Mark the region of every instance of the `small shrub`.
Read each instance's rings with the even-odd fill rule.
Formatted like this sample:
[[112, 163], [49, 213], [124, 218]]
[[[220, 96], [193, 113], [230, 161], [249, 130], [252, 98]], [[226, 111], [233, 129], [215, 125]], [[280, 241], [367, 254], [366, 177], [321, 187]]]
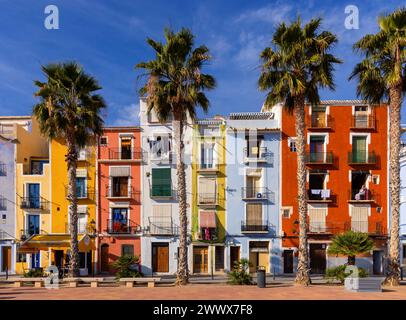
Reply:
[[246, 259], [242, 259], [236, 262], [235, 261], [234, 266], [232, 271], [228, 273], [228, 279], [229, 277], [228, 283], [234, 285], [248, 285], [252, 284], [252, 278], [249, 273], [249, 269], [250, 265], [249, 261]]
[[44, 277], [44, 273], [42, 268], [36, 268], [32, 269], [28, 270], [30, 271], [24, 272], [24, 277], [28, 278], [43, 277]]
[[125, 256], [122, 256], [111, 265], [117, 270], [116, 274], [116, 278], [137, 277], [142, 277], [143, 275], [142, 273], [137, 270], [135, 270], [131, 267], [139, 263], [139, 259], [138, 256], [127, 255], [123, 255]]
[[[346, 270], [347, 265], [340, 265], [340, 266], [329, 268], [326, 271], [325, 277], [329, 280], [338, 280], [342, 285], [344, 282], [345, 278], [349, 276], [353, 272], [347, 273], [345, 273], [345, 268]], [[368, 277], [368, 273], [365, 269], [361, 268], [358, 268], [358, 275], [361, 279], [362, 278]]]

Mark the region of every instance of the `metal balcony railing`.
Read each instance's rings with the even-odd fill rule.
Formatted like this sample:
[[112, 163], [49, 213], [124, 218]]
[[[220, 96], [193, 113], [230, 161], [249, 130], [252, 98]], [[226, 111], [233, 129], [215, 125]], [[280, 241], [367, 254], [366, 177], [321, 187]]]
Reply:
[[149, 217], [148, 220], [148, 229], [147, 233], [151, 235], [174, 235], [178, 233], [178, 228], [173, 222], [172, 218], [170, 217]]
[[41, 197], [21, 197], [20, 200], [20, 208], [23, 209], [49, 210], [49, 201]]
[[268, 151], [266, 147], [248, 147], [250, 148], [245, 147], [244, 150], [244, 156], [246, 160], [255, 161], [266, 161], [268, 157]]
[[361, 189], [357, 190], [350, 190], [349, 195], [349, 200], [354, 201], [373, 201], [377, 200], [377, 196], [376, 193], [369, 189]]
[[162, 162], [173, 162], [174, 160], [174, 152], [170, 151], [163, 152], [161, 151], [157, 152], [151, 151], [150, 150], [149, 155], [151, 161]]
[[140, 226], [140, 225], [135, 223], [132, 221], [127, 219], [117, 220], [112, 219], [108, 219], [107, 222], [107, 228], [106, 232], [110, 234], [133, 234], [141, 231]]
[[306, 152], [305, 157], [305, 163], [309, 165], [310, 164], [332, 164], [333, 162], [333, 153], [331, 152]]
[[108, 155], [109, 159], [112, 160], [142, 160], [143, 157], [143, 153], [141, 149], [131, 150], [115, 148], [109, 148]]
[[[83, 188], [85, 189], [79, 188], [77, 187], [76, 189], [77, 199], [80, 200], [84, 199], [93, 200], [95, 199], [95, 193], [94, 189], [90, 188]], [[65, 186], [65, 195], [67, 198], [69, 190], [68, 186]]]
[[307, 128], [311, 130], [328, 129], [332, 128], [333, 124], [333, 120], [331, 116], [329, 115], [321, 115], [316, 117], [315, 115], [312, 115], [307, 117]]
[[332, 201], [333, 195], [332, 197], [331, 190], [329, 189], [308, 189], [307, 192], [307, 199], [311, 201]]
[[35, 235], [44, 234], [48, 233], [38, 227], [30, 227], [32, 228], [22, 229], [20, 231], [20, 240], [23, 241], [24, 241]]
[[199, 163], [197, 169], [199, 171], [218, 171], [219, 168], [217, 163]]
[[262, 200], [267, 200], [271, 198], [271, 193], [269, 189], [265, 187], [242, 187], [242, 198], [246, 200], [259, 200], [264, 199]]
[[358, 165], [366, 165], [371, 164], [373, 165], [377, 163], [377, 159], [376, 155], [374, 151], [368, 152], [365, 150], [358, 150], [360, 151], [353, 152], [349, 152], [348, 155], [348, 163], [353, 165], [357, 164]]
[[241, 222], [241, 232], [268, 232], [269, 230], [269, 225], [267, 220], [244, 220], [242, 221]]
[[136, 191], [134, 187], [129, 187], [131, 186], [121, 188], [117, 188], [112, 186], [107, 186], [106, 189], [106, 197], [111, 198], [119, 198], [128, 199], [133, 198], [140, 193]]
[[367, 130], [365, 129], [374, 130], [376, 127], [376, 120], [374, 116], [372, 115], [355, 115], [352, 117], [351, 128], [352, 129], [362, 129]]
[[218, 198], [217, 193], [213, 193], [198, 193], [198, 204], [201, 205], [217, 205]]
[[350, 230], [356, 232], [360, 232], [367, 233], [371, 235], [386, 235], [386, 230], [383, 225], [382, 222], [377, 222], [363, 221], [351, 220], [351, 222], [347, 222], [345, 225], [345, 231], [349, 231]]
[[[93, 226], [89, 223], [82, 223], [78, 222], [77, 226], [77, 230], [78, 234], [94, 234], [95, 232], [95, 230]], [[70, 223], [66, 223], [65, 226], [65, 232], [66, 234], [70, 234], [71, 232], [71, 225]]]

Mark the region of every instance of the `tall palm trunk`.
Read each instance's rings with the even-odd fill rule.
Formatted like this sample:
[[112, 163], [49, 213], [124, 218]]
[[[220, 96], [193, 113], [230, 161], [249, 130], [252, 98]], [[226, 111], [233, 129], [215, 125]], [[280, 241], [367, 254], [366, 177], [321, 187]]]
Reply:
[[304, 97], [298, 97], [295, 102], [294, 110], [296, 137], [297, 163], [298, 203], [299, 217], [299, 251], [297, 271], [295, 282], [301, 285], [309, 285], [310, 283], [308, 260], [307, 226], [307, 212], [306, 189], [306, 178], [305, 155], [305, 104]]
[[174, 114], [173, 128], [175, 141], [177, 177], [177, 189], [179, 208], [179, 223], [180, 223], [178, 268], [177, 271], [176, 285], [186, 285], [188, 282], [189, 271], [188, 273], [188, 259], [187, 236], [187, 227], [188, 225], [186, 207], [186, 185], [184, 159], [184, 151], [183, 134], [184, 126], [183, 115]]
[[68, 196], [69, 204], [68, 211], [70, 219], [69, 230], [70, 235], [71, 251], [70, 257], [69, 276], [74, 277], [79, 276], [79, 265], [78, 232], [78, 224], [77, 203], [76, 180], [76, 170], [77, 152], [75, 144], [73, 142], [73, 137], [68, 136], [67, 141], [67, 152], [66, 159], [68, 170]]
[[389, 109], [390, 115], [390, 195], [391, 219], [390, 242], [388, 265], [388, 272], [384, 283], [388, 285], [395, 286], [399, 285], [400, 271], [400, 259], [399, 250], [400, 252], [399, 235], [400, 207], [400, 166], [399, 162], [400, 150], [400, 136], [401, 132], [400, 127], [400, 118], [402, 98], [402, 84], [401, 84], [389, 89], [390, 101]]

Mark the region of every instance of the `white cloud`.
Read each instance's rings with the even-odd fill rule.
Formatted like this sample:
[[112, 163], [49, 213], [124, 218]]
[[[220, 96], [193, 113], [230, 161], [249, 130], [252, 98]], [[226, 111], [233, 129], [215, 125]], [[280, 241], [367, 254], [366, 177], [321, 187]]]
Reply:
[[139, 117], [140, 107], [139, 103], [121, 107], [115, 107], [115, 114], [119, 115], [111, 122], [112, 127], [113, 126], [135, 126], [139, 125]]
[[257, 22], [278, 23], [282, 21], [287, 19], [290, 14], [292, 10], [291, 6], [286, 4], [276, 4], [270, 5], [257, 9], [253, 10], [249, 10], [243, 13], [236, 18], [235, 22]]
[[262, 50], [270, 44], [270, 39], [264, 35], [260, 35], [249, 32], [248, 33], [243, 31], [240, 34], [239, 40], [240, 44], [240, 49], [233, 58], [244, 67], [256, 67], [259, 63], [259, 55]]

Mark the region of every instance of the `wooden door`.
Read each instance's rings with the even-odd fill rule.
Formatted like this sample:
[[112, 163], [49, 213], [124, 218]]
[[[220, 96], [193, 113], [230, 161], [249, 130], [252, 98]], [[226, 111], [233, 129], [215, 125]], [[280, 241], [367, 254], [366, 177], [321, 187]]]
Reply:
[[284, 250], [283, 254], [284, 262], [284, 273], [293, 273], [293, 250]]
[[2, 271], [5, 272], [6, 270], [10, 271], [11, 267], [11, 247], [7, 246], [3, 246], [2, 249]]
[[152, 264], [153, 272], [169, 272], [169, 245], [167, 244], [153, 244], [152, 247]]
[[109, 247], [107, 244], [103, 244], [101, 247], [101, 272], [108, 272], [109, 270]]
[[194, 247], [193, 250], [193, 272], [196, 273], [207, 273], [208, 271], [208, 247]]
[[231, 246], [230, 249], [230, 270], [233, 270], [235, 262], [238, 262], [240, 259], [240, 247], [238, 246]]
[[249, 271], [251, 273], [255, 273], [257, 271], [258, 263], [258, 252], [250, 252], [249, 255], [249, 260], [250, 264]]
[[269, 253], [267, 252], [259, 252], [258, 255], [258, 267], [265, 267], [266, 272], [269, 272]]
[[310, 244], [310, 263], [311, 273], [314, 274], [324, 274], [326, 269], [326, 245], [324, 244]]

